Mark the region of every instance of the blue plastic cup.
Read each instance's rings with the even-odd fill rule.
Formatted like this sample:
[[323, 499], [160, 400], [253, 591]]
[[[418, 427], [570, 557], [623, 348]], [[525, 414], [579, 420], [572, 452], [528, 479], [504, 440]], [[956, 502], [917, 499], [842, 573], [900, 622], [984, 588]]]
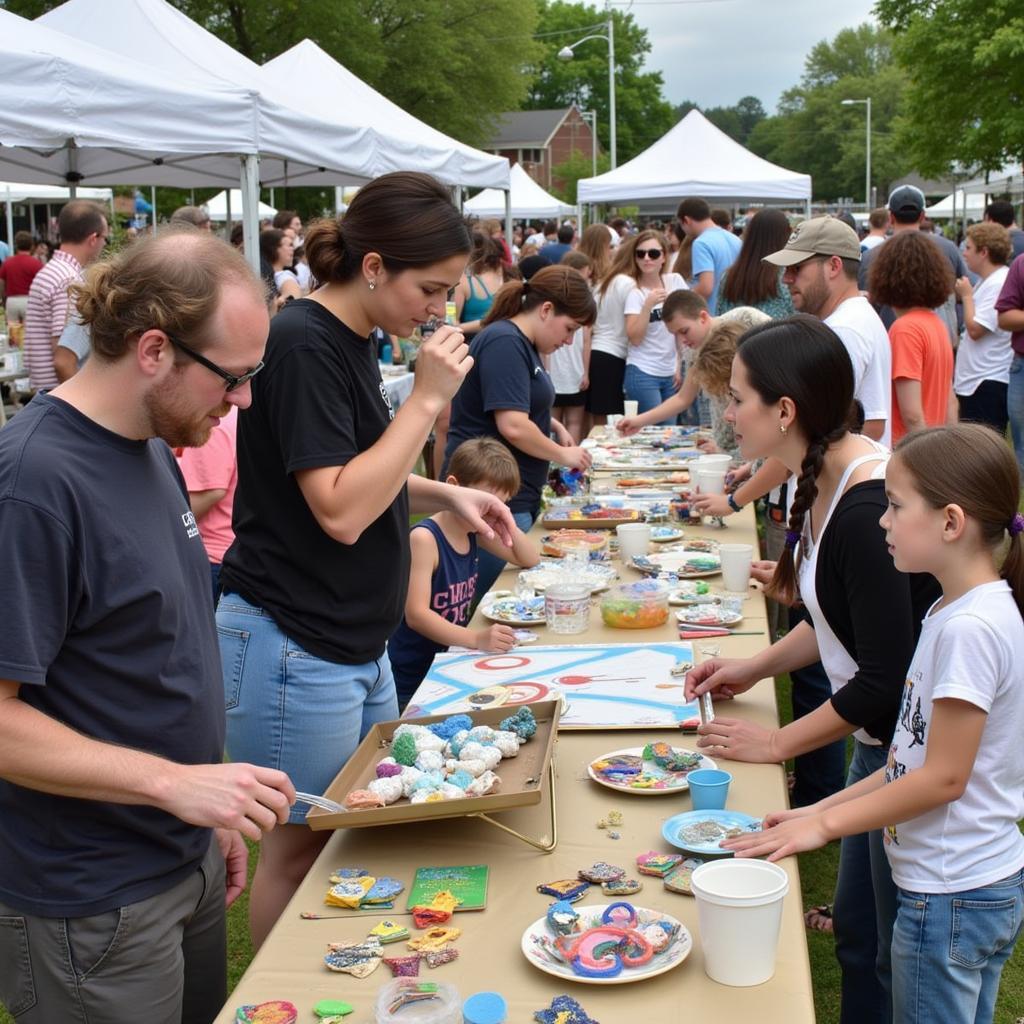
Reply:
[[692, 800], [692, 807], [696, 810], [706, 810], [725, 809], [729, 787], [733, 776], [726, 771], [715, 769], [699, 769], [688, 774], [687, 779]]

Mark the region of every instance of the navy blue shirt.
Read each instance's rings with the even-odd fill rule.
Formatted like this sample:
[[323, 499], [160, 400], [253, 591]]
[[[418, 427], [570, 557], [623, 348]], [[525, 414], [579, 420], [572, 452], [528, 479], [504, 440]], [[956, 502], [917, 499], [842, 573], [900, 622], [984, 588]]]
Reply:
[[513, 322], [501, 319], [485, 327], [470, 344], [470, 353], [476, 361], [453, 400], [442, 478], [447, 473], [447, 463], [460, 443], [466, 440], [483, 436], [493, 437], [505, 443], [516, 459], [521, 477], [521, 489], [508, 503], [511, 511], [537, 513], [549, 466], [547, 460], [528, 455], [511, 445], [498, 431], [494, 413], [503, 410], [525, 411], [544, 436], [549, 436], [551, 428], [551, 409], [556, 391], [533, 345]]
[[[0, 559], [6, 578], [0, 677], [20, 684], [19, 699], [85, 736], [188, 764], [219, 763], [224, 749], [224, 696], [207, 558], [173, 454], [162, 440], [134, 441], [108, 431], [57, 397], [39, 395], [0, 434]], [[32, 915], [74, 918], [102, 913], [165, 892], [196, 870], [212, 834], [155, 808], [55, 796], [0, 780], [0, 900]]]
[[[430, 610], [457, 626], [468, 626], [478, 575], [477, 539], [475, 533], [469, 534], [469, 547], [466, 553], [457, 552], [451, 545], [438, 524], [430, 518], [418, 522], [412, 529], [426, 529], [434, 538], [438, 553], [438, 564], [431, 578]], [[388, 652], [395, 679], [400, 705], [406, 704], [429, 670], [435, 654], [448, 648], [411, 629], [404, 617], [388, 643]]]

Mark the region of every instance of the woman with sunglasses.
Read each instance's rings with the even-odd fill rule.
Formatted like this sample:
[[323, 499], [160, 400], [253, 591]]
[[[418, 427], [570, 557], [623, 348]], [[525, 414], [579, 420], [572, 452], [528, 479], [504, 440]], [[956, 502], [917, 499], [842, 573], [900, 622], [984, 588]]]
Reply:
[[[253, 405], [238, 423], [238, 480], [234, 508], [235, 541], [223, 560], [217, 620], [227, 704], [227, 753], [230, 758], [285, 770], [298, 791], [321, 794], [375, 723], [398, 717], [395, 686], [385, 647], [404, 612], [410, 568], [409, 515], [449, 510], [474, 532], [508, 541], [514, 524], [506, 506], [491, 494], [410, 476], [434, 422], [474, 364], [460, 330], [444, 325], [419, 350], [414, 391], [395, 413], [383, 386], [371, 336], [375, 327], [406, 338], [422, 323], [444, 315], [447, 293], [463, 277], [470, 250], [470, 236], [445, 187], [425, 173], [400, 172], [381, 176], [361, 189], [343, 218], [314, 223], [305, 239], [311, 269], [320, 285], [311, 296], [292, 301], [272, 320], [262, 373], [253, 379]], [[249, 906], [253, 942], [259, 946], [323, 846], [327, 833], [311, 832], [303, 821], [308, 808], [296, 803], [288, 819], [261, 848]]]
[[627, 399], [637, 401], [639, 414], [651, 410], [673, 395], [680, 385], [679, 360], [675, 338], [662, 321], [662, 305], [669, 292], [688, 287], [682, 277], [674, 273], [665, 273], [668, 245], [664, 235], [649, 229], [641, 232], [626, 245], [632, 258], [626, 273], [633, 277], [635, 285], [626, 298], [624, 309], [626, 334], [629, 344], [626, 360], [624, 386]]

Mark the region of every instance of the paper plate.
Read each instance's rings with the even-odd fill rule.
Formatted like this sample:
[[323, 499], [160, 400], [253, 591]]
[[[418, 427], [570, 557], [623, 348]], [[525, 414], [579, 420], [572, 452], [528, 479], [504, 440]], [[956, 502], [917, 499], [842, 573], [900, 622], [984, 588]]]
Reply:
[[742, 613], [726, 611], [719, 606], [711, 606], [713, 610], [709, 615], [707, 607], [699, 603], [695, 605], [688, 604], [676, 613], [677, 621], [682, 624], [729, 627], [737, 624], [742, 621], [743, 617]]
[[481, 614], [491, 621], [514, 626], [529, 626], [545, 624], [544, 597], [519, 599], [511, 591], [495, 591], [485, 596], [480, 606]]
[[[562, 980], [595, 985], [616, 985], [641, 981], [663, 974], [676, 967], [688, 957], [693, 948], [693, 940], [689, 931], [680, 921], [668, 914], [635, 906], [639, 928], [663, 921], [676, 931], [667, 948], [643, 965], [634, 968], [626, 967], [614, 978], [591, 978], [578, 975], [557, 953], [553, 944], [555, 936], [548, 928], [546, 917], [541, 917], [527, 928], [522, 936], [521, 947], [524, 957], [536, 968]], [[576, 906], [582, 928], [600, 925], [602, 913], [612, 904]]]
[[[711, 552], [688, 549], [652, 553], [640, 560], [634, 559], [632, 565], [640, 571], [648, 574], [664, 572], [672, 574], [681, 579], [703, 578], [720, 574], [721, 570], [719, 557]], [[713, 561], [714, 567], [685, 569], [686, 564], [696, 559]]]
[[653, 526], [651, 532], [650, 540], [659, 544], [672, 542], [680, 540], [685, 536], [683, 530], [676, 527], [662, 526]]
[[761, 831], [761, 819], [741, 812], [725, 810], [696, 810], [675, 815], [662, 824], [662, 837], [671, 845], [679, 849], [700, 855], [723, 856], [733, 856], [732, 850], [721, 849], [720, 841], [733, 836], [723, 834], [713, 838], [709, 837], [702, 840], [695, 835], [683, 836], [682, 832], [706, 822], [713, 823], [723, 829], [737, 829], [736, 835]]
[[[614, 791], [645, 796], [661, 796], [688, 790], [687, 776], [689, 772], [673, 772], [660, 768], [652, 762], [642, 762], [643, 747], [633, 747], [612, 751], [602, 755], [588, 764], [588, 774], [593, 781]], [[615, 758], [633, 759], [643, 765], [643, 775], [651, 779], [653, 784], [649, 786], [638, 786], [624, 780], [620, 782], [615, 781], [611, 773], [603, 773], [595, 768], [596, 764]], [[692, 770], [718, 767], [713, 760], [697, 751], [691, 751], [681, 747], [673, 747], [673, 749], [698, 755], [701, 760]]]

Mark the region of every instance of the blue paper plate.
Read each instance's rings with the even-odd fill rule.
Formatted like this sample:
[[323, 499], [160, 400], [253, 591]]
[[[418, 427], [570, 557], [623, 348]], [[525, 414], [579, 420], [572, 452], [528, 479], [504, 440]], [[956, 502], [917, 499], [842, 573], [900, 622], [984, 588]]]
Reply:
[[724, 839], [732, 837], [724, 835], [714, 838], [701, 839], [692, 835], [688, 838], [681, 835], [682, 830], [692, 828], [702, 822], [712, 822], [726, 829], [738, 828], [745, 833], [761, 831], [761, 819], [741, 812], [726, 810], [696, 810], [676, 815], [665, 821], [662, 827], [662, 837], [671, 845], [684, 851], [713, 856], [732, 856], [732, 851], [721, 848], [719, 844]]

